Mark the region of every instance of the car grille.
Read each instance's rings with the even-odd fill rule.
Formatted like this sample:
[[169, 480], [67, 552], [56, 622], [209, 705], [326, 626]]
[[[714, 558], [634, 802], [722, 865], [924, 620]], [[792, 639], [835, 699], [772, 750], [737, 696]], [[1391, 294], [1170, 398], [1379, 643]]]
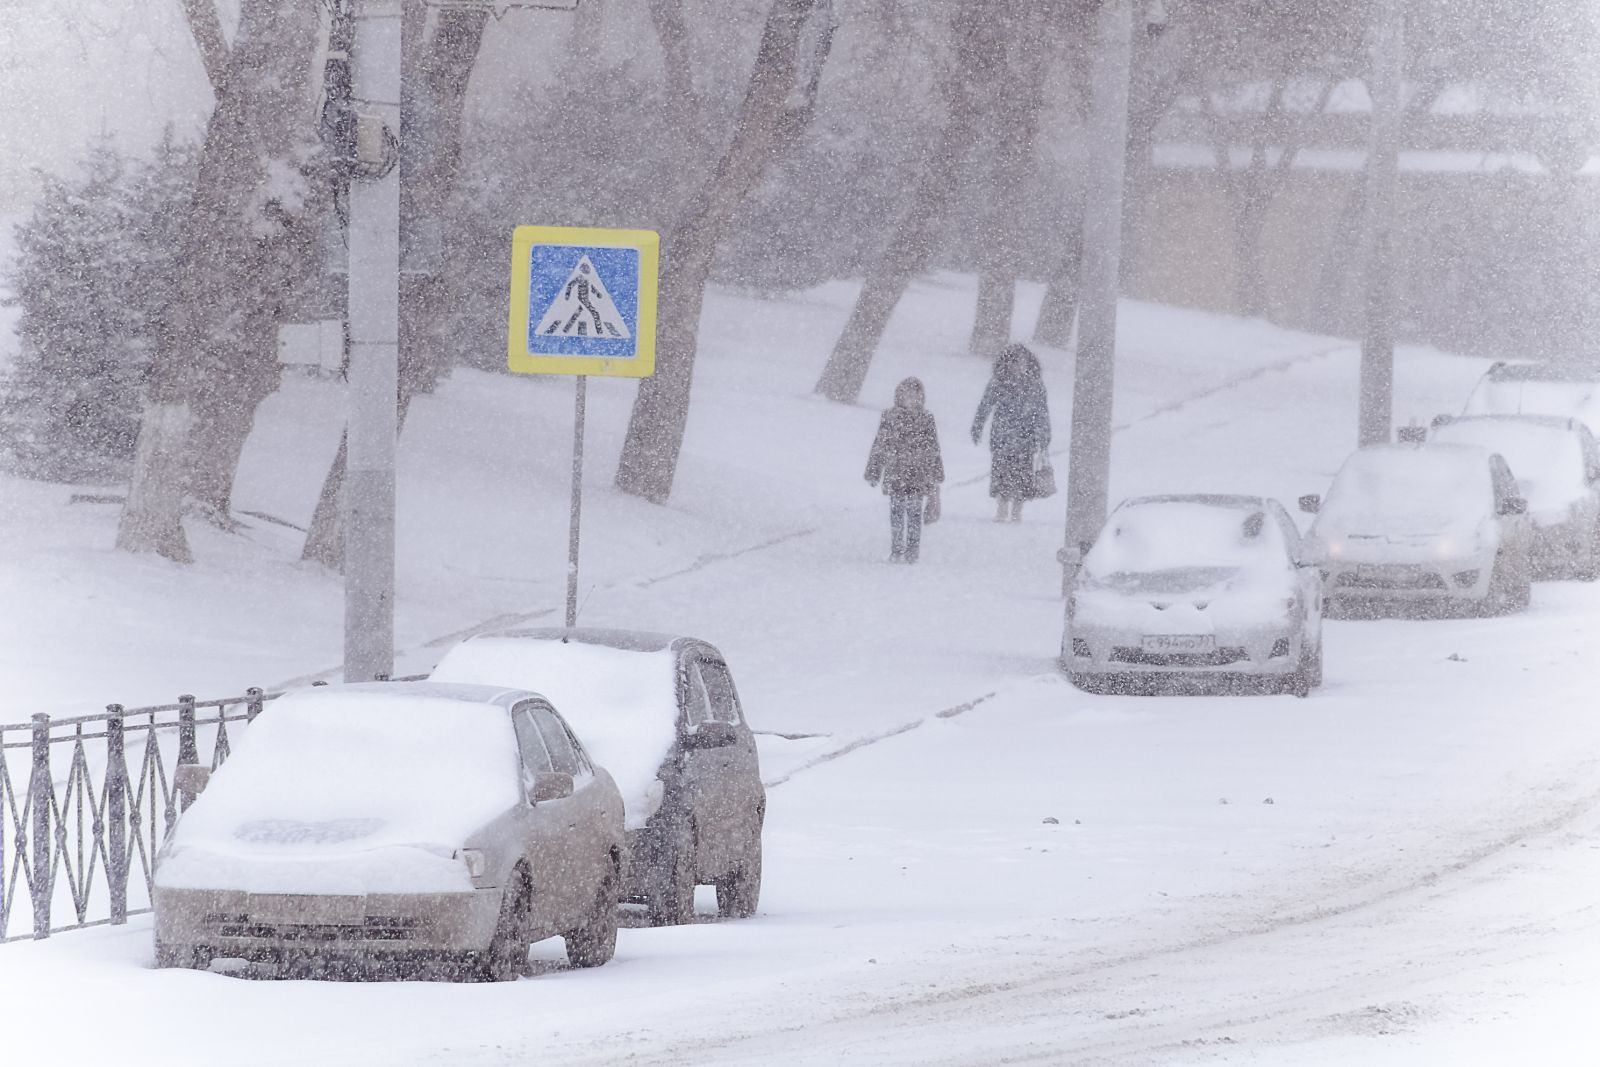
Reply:
[[1111, 660], [1120, 663], [1151, 666], [1220, 667], [1243, 661], [1248, 658], [1245, 649], [1224, 647], [1211, 652], [1199, 653], [1151, 653], [1139, 648], [1118, 646], [1112, 649]]
[[427, 924], [423, 919], [397, 916], [368, 916], [360, 923], [324, 924], [294, 924], [253, 922], [247, 915], [206, 915], [207, 924], [215, 926], [217, 935], [227, 938], [314, 942], [390, 942], [411, 940], [423, 935]]
[[1446, 585], [1437, 573], [1429, 572], [1410, 572], [1397, 571], [1374, 575], [1360, 575], [1348, 572], [1338, 575], [1337, 585], [1344, 588], [1361, 589], [1445, 589]]

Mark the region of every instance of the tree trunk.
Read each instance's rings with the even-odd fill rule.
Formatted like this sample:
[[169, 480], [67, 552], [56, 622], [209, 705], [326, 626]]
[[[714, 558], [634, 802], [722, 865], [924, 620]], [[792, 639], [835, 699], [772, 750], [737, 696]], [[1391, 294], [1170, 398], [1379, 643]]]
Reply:
[[1032, 336], [1036, 342], [1064, 349], [1069, 345], [1077, 311], [1079, 288], [1079, 272], [1082, 254], [1082, 228], [1080, 219], [1064, 230], [1065, 247], [1061, 259], [1049, 277], [1045, 294]]
[[[753, 192], [767, 166], [798, 133], [814, 106], [814, 80], [806, 104], [793, 113], [786, 102], [794, 88], [801, 34], [817, 0], [773, 0], [733, 138], [710, 180], [697, 192], [664, 243], [665, 260], [660, 297], [655, 375], [640, 382], [615, 480], [621, 490], [661, 504], [670, 494], [687, 421], [704, 291], [718, 241], [735, 209]], [[825, 53], [832, 31], [825, 31], [820, 48]]]
[[949, 108], [944, 130], [934, 150], [923, 158], [921, 179], [912, 190], [909, 207], [901, 214], [887, 245], [871, 268], [846, 324], [814, 389], [817, 393], [842, 404], [856, 402], [888, 320], [908, 284], [930, 257], [935, 237], [934, 230], [955, 187], [961, 161], [975, 137], [982, 112], [1003, 66], [1004, 40], [999, 34], [1017, 24], [975, 3], [959, 9], [956, 24], [956, 61], [946, 80]]
[[[466, 92], [487, 20], [486, 11], [442, 9], [433, 36], [408, 38], [402, 95], [401, 168], [402, 257], [400, 287], [399, 380], [397, 403], [398, 429], [403, 429], [411, 400], [416, 394], [430, 391], [442, 373], [432, 333], [447, 298], [448, 283], [442, 272], [442, 216], [459, 172], [462, 118]], [[346, 442], [342, 435], [339, 450], [323, 482], [303, 546], [301, 558], [341, 570], [343, 563], [343, 526], [342, 495], [346, 464]]]
[[119, 522], [117, 547], [131, 551], [153, 551], [175, 560], [191, 559], [181, 521], [192, 453], [189, 435], [194, 406], [208, 390], [218, 367], [242, 361], [275, 363], [275, 350], [253, 351], [243, 342], [252, 332], [237, 312], [271, 284], [278, 241], [298, 213], [294, 187], [296, 135], [309, 108], [308, 80], [320, 23], [316, 0], [246, 0], [202, 148], [199, 178], [180, 233], [182, 272], [151, 373], [130, 491]]
[[1009, 342], [1028, 198], [1025, 194], [1044, 100], [1043, 87], [1047, 35], [1039, 7], [1018, 25], [1019, 39], [1012, 41], [1008, 88], [1000, 94], [991, 127], [997, 135], [990, 184], [991, 193], [980, 250], [978, 299], [969, 351], [992, 358]]

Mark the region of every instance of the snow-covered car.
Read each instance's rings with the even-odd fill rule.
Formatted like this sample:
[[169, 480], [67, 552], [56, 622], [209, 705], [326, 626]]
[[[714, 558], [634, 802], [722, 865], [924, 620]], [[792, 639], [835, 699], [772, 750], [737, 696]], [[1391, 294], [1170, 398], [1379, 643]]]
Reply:
[[695, 886], [713, 884], [721, 917], [747, 917], [756, 911], [760, 892], [765, 801], [756, 747], [724, 657], [710, 643], [687, 637], [619, 630], [534, 628], [476, 636], [450, 649], [431, 674], [436, 680], [525, 686], [550, 695], [582, 733], [598, 760], [614, 773], [624, 800], [629, 858], [622, 899], [646, 905], [653, 924], [685, 923], [693, 919]]
[[1126, 500], [1111, 515], [1082, 561], [1068, 597], [1060, 663], [1076, 686], [1094, 691], [1131, 689], [1136, 677], [1218, 675], [1234, 683], [1246, 677], [1275, 683], [1278, 689], [1306, 697], [1322, 680], [1321, 586], [1316, 573], [1301, 564], [1299, 531], [1282, 505], [1267, 497], [1223, 495], [1161, 495]]
[[1435, 419], [1431, 439], [1438, 442], [1480, 446], [1501, 455], [1510, 467], [1520, 495], [1525, 498], [1534, 533], [1533, 560], [1536, 575], [1577, 578], [1591, 582], [1600, 576], [1600, 446], [1587, 426], [1580, 419], [1533, 415], [1493, 415]]
[[1491, 365], [1470, 393], [1463, 410], [1463, 415], [1518, 414], [1540, 414], [1584, 419], [1593, 432], [1600, 432], [1600, 367], [1585, 361], [1510, 362], [1501, 361]]
[[594, 763], [549, 701], [534, 692], [410, 681], [317, 687], [286, 695], [266, 706], [229, 759], [211, 775], [195, 764], [185, 768], [184, 788], [197, 795], [158, 856], [154, 877], [154, 927], [158, 967], [205, 967], [218, 956], [294, 963], [312, 956], [368, 963], [402, 960], [439, 961], [455, 973], [503, 982], [523, 972], [530, 942], [559, 935], [574, 966], [602, 965], [614, 955], [621, 870], [625, 866], [622, 800], [609, 774]]
[[1464, 606], [1497, 613], [1518, 610], [1528, 604], [1531, 578], [1532, 527], [1508, 465], [1501, 456], [1479, 447], [1451, 444], [1372, 444], [1353, 453], [1339, 469], [1325, 499], [1314, 494], [1301, 498], [1301, 509], [1317, 515], [1306, 537], [1306, 557], [1321, 569], [1328, 611], [1363, 615], [1384, 604], [1405, 603], [1423, 611]]

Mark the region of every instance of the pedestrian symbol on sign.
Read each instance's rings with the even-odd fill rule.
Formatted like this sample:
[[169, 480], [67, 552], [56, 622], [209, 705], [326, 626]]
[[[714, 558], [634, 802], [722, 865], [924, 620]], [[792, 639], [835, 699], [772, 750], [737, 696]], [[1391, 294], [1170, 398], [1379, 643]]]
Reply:
[[632, 336], [623, 316], [605, 290], [589, 257], [586, 253], [580, 257], [559, 294], [546, 310], [535, 329], [535, 335], [577, 337], [590, 336], [627, 340]]

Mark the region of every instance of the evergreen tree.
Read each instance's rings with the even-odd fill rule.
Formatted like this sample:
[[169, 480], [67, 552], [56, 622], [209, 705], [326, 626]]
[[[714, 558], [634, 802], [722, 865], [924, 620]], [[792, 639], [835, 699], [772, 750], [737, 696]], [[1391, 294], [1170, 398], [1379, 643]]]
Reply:
[[193, 149], [174, 143], [169, 132], [150, 162], [130, 163], [105, 135], [91, 145], [75, 177], [48, 176], [31, 216], [17, 227], [18, 252], [8, 278], [9, 304], [19, 307], [17, 360], [0, 383], [0, 445], [20, 474], [65, 482], [123, 478], [137, 439], [140, 387], [172, 283], [175, 209], [188, 197], [193, 179]]

